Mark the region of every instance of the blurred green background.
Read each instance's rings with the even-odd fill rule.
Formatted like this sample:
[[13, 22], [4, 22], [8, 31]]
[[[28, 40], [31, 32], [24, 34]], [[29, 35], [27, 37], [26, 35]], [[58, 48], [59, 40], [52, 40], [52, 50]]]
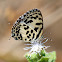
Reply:
[[57, 52], [57, 58], [56, 62], [62, 62], [62, 0], [0, 0], [0, 62], [26, 62], [28, 61], [24, 58], [24, 54], [28, 51], [24, 51], [23, 49], [25, 46], [23, 41], [17, 41], [12, 38], [9, 40], [9, 38], [11, 34], [11, 28], [14, 23], [19, 17], [20, 16], [31, 9], [36, 8], [40, 9], [43, 15], [44, 25], [44, 33], [43, 31], [44, 36], [48, 37], [48, 38], [52, 39], [52, 41], [50, 40], [44, 45], [47, 45], [52, 46], [46, 50], [49, 51], [53, 51], [53, 50]]

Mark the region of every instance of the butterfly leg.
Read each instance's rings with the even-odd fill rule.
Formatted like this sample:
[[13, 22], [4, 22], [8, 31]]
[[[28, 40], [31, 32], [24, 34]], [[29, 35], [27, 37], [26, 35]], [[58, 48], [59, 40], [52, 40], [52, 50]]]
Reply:
[[51, 46], [44, 46], [43, 49], [46, 49], [50, 47]]
[[43, 38], [40, 42], [40, 45], [42, 41], [46, 39], [47, 38]]
[[33, 48], [31, 47], [25, 47], [24, 50], [27, 50]]
[[32, 44], [24, 44], [27, 45], [34, 45]]
[[48, 40], [47, 38], [46, 41], [41, 44], [43, 44], [47, 42]]

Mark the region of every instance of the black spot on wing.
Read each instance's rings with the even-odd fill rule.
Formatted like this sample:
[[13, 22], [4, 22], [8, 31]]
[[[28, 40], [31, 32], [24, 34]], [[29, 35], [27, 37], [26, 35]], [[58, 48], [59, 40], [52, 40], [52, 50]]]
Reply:
[[31, 23], [34, 21], [30, 20], [26, 22], [26, 24]]
[[38, 15], [36, 15], [36, 18], [38, 18]]
[[26, 26], [24, 23], [23, 26]]
[[32, 16], [31, 14], [30, 16]]
[[31, 34], [30, 34], [26, 37], [29, 38], [30, 38]]
[[26, 38], [25, 41], [27, 40]]
[[32, 9], [37, 11], [39, 10], [37, 9]]
[[40, 12], [40, 10], [37, 11]]
[[26, 23], [27, 22], [27, 18], [24, 22]]
[[41, 12], [40, 11], [39, 15], [42, 16]]
[[37, 14], [34, 18], [32, 15], [31, 19], [37, 19], [38, 17], [38, 16]]
[[21, 34], [20, 35], [21, 38], [20, 39], [21, 41], [23, 38]]
[[33, 30], [31, 30], [31, 33], [33, 33]]
[[30, 10], [29, 12], [31, 13], [33, 11]]
[[42, 20], [42, 18], [39, 18], [39, 20]]
[[43, 24], [42, 23], [42, 28], [40, 28], [40, 30], [38, 34], [37, 35], [35, 40], [38, 38], [43, 28]]
[[32, 39], [35, 37], [35, 33], [33, 33], [33, 35]]
[[15, 35], [15, 33], [12, 33], [12, 37], [16, 36]]
[[17, 25], [18, 24], [14, 24], [13, 28], [14, 26], [14, 29]]
[[27, 36], [27, 38], [30, 38], [30, 36]]
[[20, 29], [18, 28], [17, 26], [16, 30]]
[[18, 31], [15, 32], [18, 33], [19, 33], [19, 29]]
[[37, 14], [36, 12], [35, 14]]
[[28, 30], [26, 33], [26, 36], [29, 32]]
[[31, 36], [31, 34], [28, 35]]
[[36, 23], [36, 25], [40, 25], [44, 23], [42, 23]]
[[22, 24], [18, 25], [21, 26], [21, 25]]
[[20, 37], [17, 38], [20, 39]]
[[38, 28], [39, 27], [35, 27], [34, 29], [37, 33]]
[[29, 18], [28, 16], [27, 18]]
[[31, 19], [37, 19], [38, 17], [38, 15], [34, 16], [36, 17], [31, 17]]
[[29, 12], [25, 13], [28, 14], [29, 14]]
[[26, 16], [25, 14], [24, 17]]
[[31, 39], [28, 40], [31, 41]]
[[31, 19], [36, 19], [36, 17], [31, 17]]
[[23, 28], [26, 30], [29, 29], [29, 26]]
[[19, 24], [21, 22], [21, 18], [20, 17], [17, 21]]
[[[18, 18], [21, 19], [21, 17]], [[18, 21], [18, 20], [17, 19], [17, 21]]]

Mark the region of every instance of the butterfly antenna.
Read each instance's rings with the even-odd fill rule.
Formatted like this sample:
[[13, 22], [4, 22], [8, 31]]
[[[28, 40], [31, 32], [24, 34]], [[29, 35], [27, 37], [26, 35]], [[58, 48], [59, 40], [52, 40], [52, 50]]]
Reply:
[[48, 40], [47, 38], [46, 41], [41, 44], [43, 44], [47, 42]]
[[32, 48], [33, 47], [26, 47], [22, 49], [27, 50], [28, 50]]

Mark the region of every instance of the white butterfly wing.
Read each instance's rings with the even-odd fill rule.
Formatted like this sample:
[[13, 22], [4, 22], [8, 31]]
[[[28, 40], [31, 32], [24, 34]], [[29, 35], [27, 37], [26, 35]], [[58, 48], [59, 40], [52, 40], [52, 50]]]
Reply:
[[[12, 27], [12, 37], [14, 37], [17, 40], [20, 39], [20, 40], [24, 40], [24, 41], [32, 41], [32, 40], [35, 40], [41, 37], [43, 31], [43, 18], [41, 13], [40, 10], [37, 9], [34, 9], [27, 12], [24, 15], [19, 18], [19, 20], [17, 20], [17, 22], [13, 25], [13, 27]], [[18, 29], [16, 30], [17, 27]], [[18, 30], [19, 32], [16, 31]], [[16, 25], [16, 27], [15, 26]], [[19, 28], [18, 27], [19, 27]], [[15, 30], [15, 31], [14, 30]], [[15, 35], [14, 34], [15, 34]]]

